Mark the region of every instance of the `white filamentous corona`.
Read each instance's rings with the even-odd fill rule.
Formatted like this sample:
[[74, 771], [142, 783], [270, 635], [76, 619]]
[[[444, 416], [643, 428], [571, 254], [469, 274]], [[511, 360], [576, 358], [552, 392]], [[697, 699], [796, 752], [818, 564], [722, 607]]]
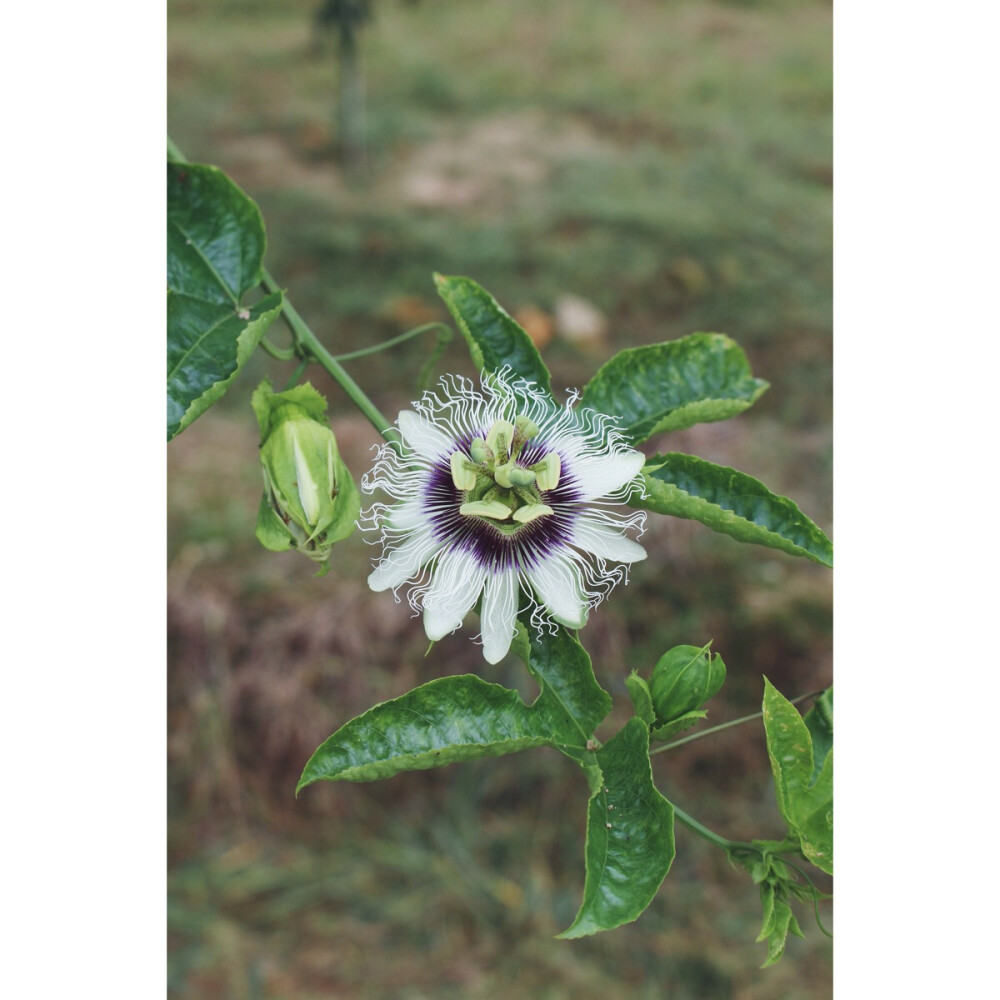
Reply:
[[481, 596], [480, 614], [484, 657], [496, 664], [509, 651], [523, 597], [536, 627], [583, 627], [589, 613], [617, 583], [627, 580], [627, 564], [644, 559], [647, 553], [626, 533], [642, 534], [645, 513], [621, 514], [612, 509], [640, 488], [644, 455], [629, 447], [614, 428], [615, 418], [575, 406], [576, 394], [560, 407], [534, 385], [505, 370], [483, 379], [481, 389], [460, 376], [443, 377], [438, 392], [429, 392], [399, 415], [397, 424], [405, 445], [402, 455], [385, 445], [362, 483], [365, 492], [384, 491], [395, 503], [376, 503], [363, 514], [362, 527], [378, 534], [383, 553], [368, 581], [374, 591], [394, 590], [411, 580], [409, 603], [422, 617], [428, 638], [437, 641], [456, 629]]

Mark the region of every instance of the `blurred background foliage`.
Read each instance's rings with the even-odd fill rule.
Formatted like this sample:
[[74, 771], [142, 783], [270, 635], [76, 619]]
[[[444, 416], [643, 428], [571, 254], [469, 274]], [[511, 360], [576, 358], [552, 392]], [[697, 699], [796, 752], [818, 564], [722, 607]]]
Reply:
[[[831, 531], [831, 12], [827, 0], [488, 0], [375, 0], [357, 33], [362, 145], [348, 155], [342, 144], [337, 40], [317, 23], [320, 0], [172, 0], [169, 4], [169, 129], [190, 159], [219, 165], [261, 205], [269, 233], [267, 264], [326, 345], [341, 354], [446, 315], [433, 292], [431, 271], [470, 275], [494, 293], [539, 343], [557, 386], [580, 386], [617, 349], [710, 329], [736, 337], [772, 388], [746, 416], [664, 437], [646, 450], [685, 450], [748, 472], [795, 500], [824, 530]], [[260, 355], [222, 402], [169, 445], [169, 932], [171, 996], [198, 998], [627, 998], [817, 1000], [830, 996], [831, 946], [801, 911], [806, 940], [793, 939], [781, 964], [760, 972], [758, 891], [715, 850], [679, 828], [677, 861], [652, 906], [633, 926], [573, 943], [551, 939], [571, 922], [582, 891], [585, 779], [569, 761], [541, 750], [367, 785], [322, 786], [292, 798], [300, 768], [317, 744], [351, 716], [439, 675], [470, 672], [532, 692], [514, 659], [489, 669], [466, 629], [427, 650], [419, 619], [364, 584], [373, 551], [357, 535], [336, 548], [333, 573], [318, 581], [308, 560], [265, 552], [252, 536], [261, 485], [250, 391], [265, 373], [283, 382], [291, 369]], [[831, 683], [831, 576], [824, 568], [719, 536], [691, 522], [654, 518], [643, 540], [651, 556], [594, 616], [582, 636], [617, 707], [599, 734], [606, 739], [628, 716], [624, 679], [633, 666], [647, 673], [668, 646], [712, 640], [729, 667], [729, 681], [709, 706], [713, 724], [759, 709], [764, 673], [790, 698]], [[734, 840], [781, 834], [761, 727], [750, 723], [653, 759], [660, 790], [710, 826]], [[387, 415], [417, 396], [416, 377], [433, 344], [433, 334], [348, 367]], [[343, 455], [357, 478], [367, 468], [376, 435], [323, 374], [309, 373], [329, 402]], [[453, 343], [438, 370], [473, 373], [463, 347]]]

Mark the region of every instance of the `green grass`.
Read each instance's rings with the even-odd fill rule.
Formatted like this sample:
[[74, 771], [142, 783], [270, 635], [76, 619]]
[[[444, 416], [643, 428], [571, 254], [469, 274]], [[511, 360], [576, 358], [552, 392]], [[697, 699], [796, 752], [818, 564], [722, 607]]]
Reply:
[[[512, 308], [528, 302], [550, 313], [563, 294], [584, 295], [608, 317], [608, 338], [587, 349], [557, 337], [543, 350], [557, 386], [581, 386], [614, 350], [709, 329], [730, 333], [773, 387], [746, 416], [650, 442], [652, 448], [693, 452], [757, 476], [830, 529], [831, 127], [830, 5], [820, 0], [491, 2], [381, 0], [363, 38], [368, 156], [362, 176], [348, 177], [336, 162], [334, 57], [313, 44], [310, 1], [171, 0], [169, 30], [171, 134], [192, 160], [218, 163], [262, 206], [269, 233], [268, 267], [333, 351], [347, 351], [398, 333], [414, 314], [445, 316], [433, 293], [431, 271], [472, 275]], [[708, 846], [679, 831], [677, 862], [649, 911], [623, 930], [571, 943], [551, 939], [571, 921], [581, 893], [585, 783], [569, 762], [544, 751], [359, 786], [325, 786], [291, 797], [301, 767], [316, 745], [347, 718], [437, 675], [470, 671], [530, 691], [516, 662], [488, 672], [465, 631], [427, 649], [419, 621], [363, 584], [372, 553], [357, 537], [339, 546], [333, 573], [317, 581], [305, 560], [265, 553], [252, 537], [260, 483], [249, 394], [264, 373], [284, 381], [289, 368], [256, 355], [230, 394], [170, 445], [170, 995], [188, 998], [605, 998], [816, 1000], [830, 996], [830, 946], [801, 911], [807, 941], [792, 940], [785, 960], [762, 973], [757, 891]], [[718, 536], [693, 523], [656, 519], [643, 539], [651, 556], [595, 615], [583, 638], [617, 707], [604, 735], [626, 720], [624, 678], [633, 665], [647, 670], [670, 644], [713, 641], [730, 670], [710, 720], [730, 719], [759, 708], [762, 672], [790, 696], [829, 683], [830, 577], [822, 568]], [[688, 811], [732, 838], [779, 833], [761, 731], [749, 725], [657, 758], [656, 781]], [[431, 338], [349, 366], [386, 414], [408, 403]], [[357, 478], [367, 465], [374, 435], [327, 378], [315, 381], [329, 395], [344, 456]], [[439, 370], [472, 371], [461, 342], [449, 347]]]

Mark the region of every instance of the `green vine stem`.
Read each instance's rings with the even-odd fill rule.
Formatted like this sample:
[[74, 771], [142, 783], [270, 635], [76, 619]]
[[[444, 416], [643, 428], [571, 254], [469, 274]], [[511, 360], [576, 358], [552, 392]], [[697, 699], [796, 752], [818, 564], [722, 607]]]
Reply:
[[[680, 739], [668, 743], [650, 751], [651, 756], [674, 749], [680, 746], [697, 740], [726, 729], [731, 728], [763, 717], [763, 712], [757, 712], [752, 714], [728, 721]], [[790, 701], [793, 705], [821, 695], [824, 690], [818, 690], [798, 696]]]
[[[351, 376], [346, 371], [335, 357], [325, 348], [286, 297], [283, 302], [282, 316], [292, 331], [298, 345], [306, 349], [312, 357], [338, 384], [384, 439], [395, 448], [400, 449], [400, 436]], [[267, 269], [262, 269], [262, 285], [269, 293], [279, 292], [281, 288]]]
[[285, 348], [281, 348], [271, 343], [265, 335], [260, 340], [259, 345], [267, 354], [276, 359], [284, 361], [290, 361], [296, 359], [298, 355], [294, 347]]
[[728, 854], [732, 852], [743, 853], [753, 853], [763, 855], [763, 850], [749, 842], [740, 842], [728, 840], [715, 833], [681, 809], [677, 805], [672, 803], [676, 820], [680, 822], [701, 837], [723, 850]]
[[831, 938], [831, 934], [822, 923], [819, 911], [819, 901], [822, 896], [807, 873], [797, 864], [788, 859], [784, 854], [783, 850], [793, 851], [797, 846], [791, 842], [773, 844], [767, 847], [749, 842], [731, 841], [717, 834], [685, 812], [672, 802], [675, 819], [702, 838], [723, 850], [731, 860], [740, 856], [755, 855], [763, 859], [769, 855], [775, 857], [797, 873], [808, 887], [812, 898], [815, 920], [822, 933]]
[[335, 359], [339, 362], [352, 360], [371, 355], [404, 342], [418, 335], [433, 329], [440, 330], [449, 340], [452, 335], [452, 330], [443, 323], [437, 322], [430, 322], [407, 331], [397, 336], [368, 347], [344, 354], [336, 355]]

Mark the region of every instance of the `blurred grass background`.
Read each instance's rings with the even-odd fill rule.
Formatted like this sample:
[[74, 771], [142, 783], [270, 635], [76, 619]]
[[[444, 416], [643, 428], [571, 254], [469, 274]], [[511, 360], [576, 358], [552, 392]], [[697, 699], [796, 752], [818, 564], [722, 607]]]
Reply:
[[[269, 233], [267, 264], [314, 329], [334, 352], [350, 351], [446, 314], [433, 295], [431, 271], [467, 274], [484, 284], [536, 337], [558, 385], [580, 387], [618, 349], [712, 329], [735, 336], [772, 389], [747, 415], [651, 441], [646, 450], [687, 450], [755, 475], [831, 530], [831, 31], [827, 0], [564, 0], [540, 5], [523, 0], [379, 0], [360, 37], [365, 96], [365, 152], [356, 170], [341, 169], [336, 130], [336, 44], [315, 31], [313, 0], [172, 0], [168, 7], [170, 133], [191, 160], [220, 165], [261, 205]], [[418, 619], [364, 585], [373, 552], [356, 536], [339, 547], [333, 573], [318, 581], [302, 557], [265, 553], [252, 537], [260, 485], [249, 393], [265, 373], [283, 382], [290, 368], [260, 356], [222, 402], [169, 445], [169, 993], [189, 998], [627, 998], [813, 1000], [831, 996], [831, 944], [800, 909], [806, 940], [792, 939], [780, 965], [760, 972], [758, 892], [712, 848], [679, 828], [677, 861], [652, 906], [634, 925], [578, 942], [552, 940], [572, 920], [582, 889], [586, 782], [570, 762], [547, 750], [396, 778], [381, 784], [312, 787], [295, 801], [294, 782], [312, 749], [351, 715], [439, 675], [469, 672], [531, 692], [518, 662], [487, 666], [465, 628], [429, 652]], [[633, 666], [646, 672], [669, 645], [713, 641], [729, 667], [729, 680], [710, 708], [714, 724], [758, 709], [764, 673], [790, 698], [831, 682], [830, 573], [804, 561], [737, 543], [690, 522], [657, 518], [643, 538], [651, 556], [592, 618], [583, 638], [617, 707], [599, 734], [606, 739], [628, 717], [624, 678]], [[654, 758], [659, 788], [708, 825], [734, 840], [780, 833], [761, 728], [756, 722]], [[349, 368], [387, 415], [417, 395], [416, 377], [433, 344], [431, 334]], [[309, 374], [328, 397], [344, 455], [358, 478], [377, 436], [324, 375]], [[473, 372], [463, 347], [453, 343], [437, 370]]]

